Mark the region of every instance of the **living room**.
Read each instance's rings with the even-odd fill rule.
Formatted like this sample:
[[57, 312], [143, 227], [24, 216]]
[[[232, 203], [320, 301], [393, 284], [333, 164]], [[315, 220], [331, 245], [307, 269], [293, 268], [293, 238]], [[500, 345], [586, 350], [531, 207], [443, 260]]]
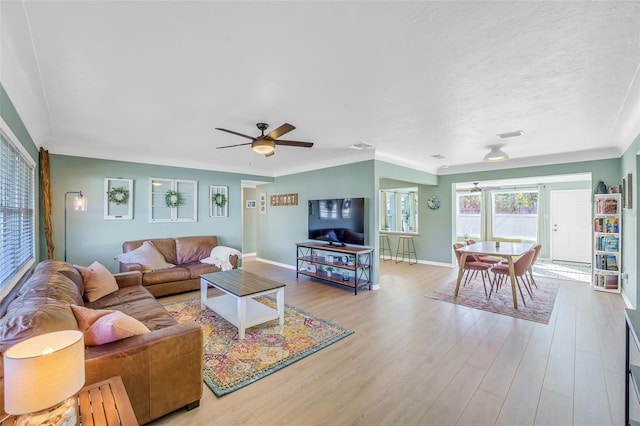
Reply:
[[[413, 84], [426, 86], [417, 96], [409, 85], [398, 86], [390, 82], [373, 101], [370, 86], [357, 84], [366, 71], [383, 63], [376, 53], [375, 43], [383, 43], [377, 38], [364, 44], [355, 59], [362, 62], [355, 77], [349, 71], [352, 61], [344, 62], [350, 66], [322, 68], [318, 76], [309, 80], [297, 78], [289, 79], [291, 93], [304, 93], [300, 97], [290, 94], [282, 98], [268, 96], [271, 74], [285, 73], [281, 64], [271, 71], [260, 69], [260, 64], [269, 64], [273, 54], [269, 44], [263, 51], [250, 45], [251, 41], [260, 47], [260, 40], [248, 35], [238, 45], [234, 40], [242, 34], [229, 23], [246, 17], [255, 26], [268, 17], [274, 18], [278, 15], [272, 10], [289, 13], [301, 20], [296, 25], [288, 24], [277, 30], [273, 40], [278, 42], [292, 37], [287, 30], [301, 31], [302, 23], [313, 23], [313, 29], [326, 25], [322, 20], [338, 19], [340, 26], [353, 21], [344, 17], [372, 13], [363, 26], [372, 33], [387, 16], [402, 35], [402, 24], [414, 17], [425, 27], [435, 17], [447, 17], [452, 20], [460, 12], [465, 24], [475, 18], [489, 19], [487, 13], [463, 3], [449, 10], [439, 9], [434, 5], [413, 3], [396, 10], [389, 2], [381, 2], [370, 11], [348, 3], [333, 5], [346, 15], [335, 17], [335, 10], [315, 3], [309, 5], [311, 12], [305, 12], [301, 5], [286, 5], [269, 2], [251, 3], [241, 6], [223, 3], [206, 6], [220, 11], [214, 23], [222, 28], [216, 40], [225, 40], [224, 31], [229, 31], [227, 42], [246, 56], [238, 69], [251, 68], [252, 72], [244, 71], [233, 77], [235, 67], [224, 68], [239, 58], [235, 55], [228, 64], [223, 61], [190, 66], [157, 59], [162, 56], [168, 57], [182, 49], [179, 41], [174, 44], [170, 35], [149, 34], [131, 39], [126, 36], [138, 32], [148, 18], [145, 8], [152, 8], [162, 23], [172, 22], [167, 15], [184, 13], [188, 16], [197, 15], [196, 3], [187, 2], [194, 10], [169, 2], [165, 9], [137, 2], [127, 11], [127, 6], [115, 7], [108, 2], [97, 4], [95, 11], [89, 6], [74, 6], [72, 2], [55, 1], [51, 2], [2, 2], [2, 61], [0, 79], [0, 117], [15, 139], [34, 161], [38, 163], [38, 148], [49, 150], [52, 211], [51, 218], [54, 250], [53, 258], [61, 260], [65, 251], [69, 262], [86, 266], [97, 260], [114, 273], [119, 272], [119, 264], [113, 257], [122, 252], [122, 242], [130, 240], [197, 235], [216, 235], [220, 243], [256, 257], [259, 262], [247, 261], [247, 268], [283, 279], [291, 289], [286, 301], [310, 310], [316, 305], [319, 315], [342, 320], [347, 327], [356, 328], [349, 315], [351, 309], [364, 322], [367, 317], [366, 310], [376, 311], [385, 308], [378, 303], [390, 303], [393, 299], [388, 293], [401, 289], [406, 294], [389, 305], [392, 312], [409, 321], [401, 312], [405, 306], [421, 321], [432, 321], [438, 309], [430, 302], [431, 313], [418, 313], [411, 296], [417, 300], [439, 283], [432, 276], [442, 280], [453, 280], [455, 258], [451, 247], [456, 238], [455, 207], [456, 184], [562, 175], [590, 174], [592, 189], [600, 180], [611, 186], [621, 185], [624, 176], [632, 175], [631, 196], [638, 201], [637, 179], [638, 167], [637, 153], [640, 149], [640, 78], [637, 71], [640, 60], [638, 56], [639, 37], [635, 24], [640, 24], [638, 2], [620, 2], [620, 11], [614, 12], [601, 5], [588, 7], [581, 3], [574, 9], [570, 6], [558, 6], [557, 10], [533, 7], [526, 13], [509, 4], [491, 6], [493, 12], [504, 17], [508, 28], [519, 27], [507, 18], [513, 15], [524, 21], [527, 13], [535, 13], [542, 21], [548, 11], [566, 17], [568, 29], [581, 19], [568, 17], [574, 12], [595, 28], [610, 27], [615, 22], [619, 31], [606, 42], [610, 49], [598, 45], [587, 59], [572, 57], [566, 68], [575, 61], [580, 70], [584, 64], [598, 64], [593, 73], [598, 75], [577, 89], [568, 82], [584, 75], [577, 71], [566, 79], [554, 80], [553, 76], [540, 77], [540, 82], [550, 80], [557, 84], [567, 84], [568, 88], [552, 98], [529, 102], [528, 107], [520, 111], [518, 103], [481, 92], [470, 92], [455, 101], [466, 107], [457, 119], [457, 126], [467, 118], [490, 122], [492, 126], [482, 126], [482, 131], [464, 130], [454, 134], [461, 139], [471, 136], [459, 145], [452, 139], [439, 139], [443, 134], [431, 129], [440, 118], [437, 113], [438, 104], [416, 109], [415, 118], [410, 108], [423, 103], [415, 98], [426, 99], [443, 96], [437, 89], [438, 85], [421, 79], [412, 80]], [[405, 182], [417, 188], [419, 204], [418, 215], [420, 223], [419, 233], [413, 235], [419, 265], [409, 267], [406, 263], [392, 264], [375, 258], [373, 265], [374, 292], [364, 291], [355, 298], [349, 291], [315, 283], [312, 290], [302, 284], [309, 283], [305, 278], [295, 285], [296, 243], [307, 240], [307, 201], [328, 198], [363, 197], [366, 201], [366, 244], [379, 253], [380, 215], [380, 190], [384, 181]], [[151, 206], [152, 178], [189, 180], [197, 182], [195, 221], [151, 223]], [[299, 127], [286, 138], [315, 142], [314, 148], [308, 150], [295, 147], [279, 146], [274, 157], [263, 158], [245, 146], [219, 150], [215, 148], [247, 141], [215, 130], [221, 127], [252, 135], [258, 134], [254, 121], [271, 120], [271, 130], [288, 120]], [[637, 307], [637, 260], [638, 244], [636, 206], [623, 212], [623, 251], [622, 272], [624, 276], [620, 302], [609, 302], [609, 295], [595, 302], [590, 298], [605, 295], [583, 296], [581, 292], [579, 298], [589, 298], [589, 305], [605, 301], [616, 307]], [[132, 183], [131, 200], [133, 216], [130, 220], [105, 220], [105, 182], [107, 178], [131, 179]], [[74, 48], [64, 42], [65, 28], [77, 36], [82, 28], [71, 25], [73, 21], [85, 22], [88, 27], [100, 24], [100, 31], [87, 31], [88, 44], [95, 43], [95, 51], [85, 53], [87, 58], [104, 55], [104, 59], [87, 66], [94, 71], [101, 66], [106, 68], [93, 76], [84, 75], [78, 53], [63, 66]], [[362, 100], [355, 104], [361, 112], [356, 114], [349, 97], [343, 101], [336, 98], [308, 97], [310, 93], [301, 89], [303, 84], [314, 85], [327, 76], [332, 76], [329, 86], [344, 80]], [[359, 418], [354, 409], [344, 408], [350, 402], [328, 397], [317, 407], [307, 406], [312, 402], [305, 400], [297, 401], [315, 414], [310, 423], [330, 422], [321, 412], [335, 410], [342, 414], [335, 416], [336, 423], [355, 423]], [[323, 52], [325, 58], [344, 59], [349, 55], [335, 56], [323, 47], [324, 43], [337, 49], [337, 41], [330, 34], [321, 40], [310, 39], [310, 46], [296, 45], [294, 50], [302, 55], [293, 62], [318, 66], [319, 58], [308, 53], [314, 50]], [[486, 70], [475, 52], [485, 52], [481, 43], [469, 51], [464, 50], [459, 54], [473, 56], [478, 76], [468, 75], [455, 67], [449, 70], [452, 77], [444, 79], [445, 68], [428, 75], [433, 79], [439, 72], [454, 94], [456, 76], [462, 80], [477, 78], [478, 87], [488, 82], [481, 77]], [[230, 410], [236, 410], [235, 415], [225, 414], [225, 423], [243, 423], [270, 424], [269, 420], [258, 417], [261, 411], [253, 411], [245, 417], [241, 412], [242, 391], [221, 398], [230, 398]], [[228, 215], [220, 217], [210, 216], [210, 186], [227, 187]], [[169, 83], [178, 87], [186, 83], [179, 78], [182, 73], [190, 74], [194, 80], [210, 78], [219, 82], [199, 92], [191, 86], [182, 97], [164, 86]], [[47, 259], [44, 218], [40, 203], [36, 202], [36, 261]], [[557, 114], [556, 122], [545, 122], [549, 129], [520, 126], [524, 115], [536, 108], [545, 111], [547, 119]], [[377, 390], [375, 395], [369, 395], [371, 401], [386, 401], [384, 385], [403, 386], [400, 382], [384, 376], [360, 383], [365, 394], [367, 383]], [[523, 93], [513, 89], [521, 83], [533, 79], [528, 73], [532, 69], [544, 70], [548, 64], [540, 51], [535, 51], [542, 56], [529, 67], [519, 65], [509, 69], [522, 71], [512, 87], [512, 93]], [[511, 156], [510, 160], [498, 163], [484, 163], [482, 158], [490, 145], [500, 143]], [[81, 191], [89, 202], [87, 211], [73, 211], [65, 193]], [[283, 369], [284, 376], [271, 375], [270, 386], [286, 386], [291, 379], [301, 387], [300, 392], [309, 391], [307, 386], [291, 377], [292, 373]], [[297, 194], [298, 205], [271, 206], [268, 197], [276, 194]], [[393, 121], [404, 109], [399, 107], [381, 112], [365, 105], [379, 103], [402, 104], [398, 97], [407, 102], [400, 122]], [[199, 410], [214, 416], [215, 411], [223, 402], [208, 394]], [[495, 134], [522, 128], [525, 134], [519, 139], [499, 141]], [[614, 321], [623, 334], [623, 309], [603, 316], [602, 321]], [[529, 337], [546, 334], [541, 327], [518, 324], [509, 327], [521, 327]], [[122, 85], [112, 97], [94, 89], [100, 80], [111, 82], [108, 91]], [[176, 422], [204, 422], [197, 413], [189, 412], [182, 419], [173, 417]], [[339, 128], [357, 127], [355, 131], [343, 135], [329, 130], [334, 122], [341, 122]], [[375, 330], [363, 325], [353, 337], [361, 335], [374, 340]], [[324, 385], [329, 391], [340, 391], [340, 384], [312, 380], [313, 386]], [[408, 287], [411, 280], [422, 281], [419, 287], [410, 291], [392, 280], [394, 275]], [[266, 209], [247, 207], [247, 201], [259, 201], [262, 194], [266, 197]], [[479, 25], [474, 31], [486, 31], [488, 41], [499, 37], [491, 27]], [[353, 149], [349, 146], [364, 140], [376, 145], [375, 149]], [[356, 357], [354, 353], [340, 354], [336, 348], [330, 348], [332, 361], [341, 363], [342, 355]], [[586, 37], [578, 41], [575, 50], [589, 50], [592, 39]], [[293, 390], [273, 396], [283, 408], [285, 398], [293, 398]], [[101, 37], [112, 38], [113, 45], [103, 51], [98, 47]], [[432, 211], [425, 202], [433, 196], [440, 200], [440, 208]], [[235, 99], [219, 86], [242, 87]], [[403, 423], [419, 423], [427, 411], [416, 413], [414, 418], [404, 418]], [[177, 103], [177, 99], [190, 97], [192, 101], [181, 99], [178, 108], [163, 110], [158, 105]], [[612, 407], [620, 396], [615, 385], [604, 390], [614, 389], [609, 397]], [[413, 64], [411, 60], [397, 55], [394, 60], [409, 69]], [[335, 368], [326, 361], [316, 361], [323, 365], [314, 373], [320, 377], [325, 369]], [[362, 341], [358, 349], [376, 352], [375, 344]], [[142, 56], [146, 45], [149, 49], [149, 63], [136, 57], [137, 51]], [[486, 103], [475, 104], [472, 95], [488, 96]], [[566, 133], [559, 133], [562, 120], [571, 120]], [[260, 405], [263, 413], [275, 414], [265, 408], [269, 403], [263, 396]], [[455, 151], [463, 151], [468, 156], [454, 163]], [[168, 67], [166, 74], [156, 76], [152, 70], [161, 67]], [[613, 419], [618, 420], [622, 408], [611, 408]], [[562, 97], [568, 93], [575, 103], [562, 104]], [[620, 366], [616, 364], [612, 369], [618, 374], [615, 384], [620, 385]], [[582, 104], [590, 106], [574, 114], [570, 109]], [[35, 191], [37, 201], [42, 188], [37, 176]], [[607, 88], [609, 95], [594, 91], [601, 84]], [[213, 104], [205, 111], [196, 111], [196, 105]], [[500, 325], [500, 321], [483, 318], [484, 324]], [[158, 37], [160, 46], [152, 46], [148, 37]], [[422, 59], [422, 73], [430, 66], [430, 60]], [[339, 115], [348, 116], [355, 124], [343, 123]], [[543, 24], [528, 30], [539, 36]], [[305, 368], [315, 368], [312, 356], [305, 364]], [[432, 157], [442, 152], [448, 156], [444, 161]], [[575, 114], [582, 116], [582, 126], [576, 126]], [[466, 319], [460, 314], [460, 321], [470, 321], [474, 314], [467, 313]], [[582, 417], [574, 411], [573, 422], [577, 425]], [[529, 87], [529, 94], [543, 89], [534, 85]], [[279, 81], [278, 90], [287, 90], [287, 84]], [[377, 317], [372, 323], [379, 327], [385, 326]], [[431, 47], [433, 54], [443, 54], [441, 49]], [[360, 421], [368, 424], [373, 418], [364, 416]], [[463, 37], [456, 46], [460, 46], [471, 39]], [[122, 62], [109, 62], [117, 56], [123, 56]], [[506, 105], [499, 111], [492, 110], [496, 104]], [[548, 144], [531, 150], [538, 141]], [[134, 26], [126, 17], [140, 19]], [[394, 44], [382, 44], [384, 53]], [[392, 246], [395, 252], [397, 240], [392, 234]], [[571, 310], [569, 303], [557, 315]], [[501, 92], [501, 87], [492, 86], [491, 92]], [[193, 50], [206, 51], [206, 43]], [[350, 388], [346, 393], [353, 397], [357, 392]], [[471, 7], [467, 15], [461, 12], [465, 6]], [[110, 49], [120, 52], [111, 56], [106, 53]], [[484, 107], [488, 114], [477, 119]], [[588, 305], [580, 305], [578, 317]], [[413, 53], [423, 48], [416, 42]], [[252, 233], [251, 244], [247, 243], [247, 233]], [[188, 124], [185, 126], [171, 127], [177, 122]], [[121, 38], [115, 35], [119, 30], [126, 34]], [[125, 48], [134, 39], [135, 48]], [[312, 120], [304, 116], [314, 116], [314, 111], [320, 114]], [[585, 147], [579, 151], [574, 147], [582, 143]], [[75, 45], [80, 51], [91, 47]], [[185, 109], [185, 115], [177, 115], [179, 109]], [[212, 48], [205, 54], [213, 55], [216, 49]], [[512, 35], [517, 39], [519, 32], [514, 29]], [[513, 110], [518, 111], [512, 118], [508, 113]], [[411, 140], [405, 146], [399, 139]], [[375, 362], [372, 358], [366, 358], [366, 364]], [[261, 390], [267, 392], [270, 388], [260, 385]], [[103, 14], [104, 20], [91, 18]], [[364, 403], [358, 399], [357, 407], [361, 408]], [[303, 111], [301, 105], [308, 105], [308, 111]], [[452, 381], [454, 374], [442, 380]], [[414, 345], [408, 352], [419, 351]], [[340, 299], [337, 303], [331, 303], [331, 298]], [[443, 343], [440, 335], [434, 342]], [[193, 134], [189, 126], [200, 131]], [[382, 335], [382, 339], [390, 339], [389, 334]], [[616, 356], [624, 349], [618, 346]], [[382, 129], [387, 119], [391, 124]], [[362, 367], [356, 374], [365, 374]], [[606, 80], [606, 84], [599, 81], [600, 76]], [[251, 398], [260, 397], [252, 391]], [[492, 60], [496, 61], [501, 57], [497, 54]], [[142, 98], [147, 98], [147, 103], [140, 103]], [[149, 87], [142, 83], [148, 78]], [[377, 58], [373, 64], [368, 57]], [[419, 34], [411, 31], [409, 37]], [[430, 145], [425, 151], [421, 145]], [[282, 416], [281, 421], [292, 420]], [[499, 78], [490, 81], [495, 85]], [[526, 44], [529, 39], [517, 43]], [[335, 374], [331, 380], [339, 380]], [[388, 417], [383, 423], [391, 423]], [[621, 343], [618, 335], [615, 342]], [[54, 70], [58, 66], [64, 70]]]

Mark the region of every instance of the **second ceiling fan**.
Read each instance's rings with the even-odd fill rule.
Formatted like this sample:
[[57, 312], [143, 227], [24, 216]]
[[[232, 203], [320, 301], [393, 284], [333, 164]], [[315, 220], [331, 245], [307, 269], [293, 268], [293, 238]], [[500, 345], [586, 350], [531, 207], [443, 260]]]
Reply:
[[275, 146], [290, 146], [308, 148], [312, 147], [314, 143], [288, 140], [279, 140], [278, 138], [295, 129], [293, 125], [286, 123], [265, 135], [264, 132], [269, 126], [265, 123], [257, 123], [256, 125], [261, 132], [261, 136], [254, 137], [230, 130], [222, 128], [215, 128], [218, 130], [233, 134], [239, 136], [247, 138], [252, 140], [252, 142], [218, 147], [216, 149], [220, 149], [241, 146], [250, 145], [254, 151], [267, 157], [269, 157], [275, 154]]

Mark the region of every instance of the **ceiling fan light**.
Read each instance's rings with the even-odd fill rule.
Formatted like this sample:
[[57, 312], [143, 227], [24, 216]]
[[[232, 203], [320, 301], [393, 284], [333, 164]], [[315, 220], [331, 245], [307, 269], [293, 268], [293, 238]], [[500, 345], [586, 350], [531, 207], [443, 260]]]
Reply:
[[491, 148], [491, 151], [485, 155], [484, 160], [486, 162], [498, 162], [508, 160], [509, 158], [508, 154], [503, 151], [499, 148], [497, 147], [493, 147], [495, 148]]
[[275, 146], [273, 142], [272, 141], [262, 140], [257, 140], [259, 141], [255, 141], [252, 145], [252, 149], [256, 152], [262, 155], [269, 156], [273, 154], [274, 152]]

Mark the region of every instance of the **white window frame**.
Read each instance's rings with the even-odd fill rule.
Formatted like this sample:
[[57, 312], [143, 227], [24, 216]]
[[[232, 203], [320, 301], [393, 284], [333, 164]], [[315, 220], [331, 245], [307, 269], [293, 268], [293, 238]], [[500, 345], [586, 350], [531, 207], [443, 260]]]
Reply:
[[[17, 151], [31, 170], [31, 183], [30, 206], [32, 213], [31, 224], [32, 230], [31, 234], [32, 238], [31, 244], [32, 248], [31, 255], [25, 262], [25, 263], [11, 273], [5, 282], [0, 282], [0, 300], [4, 299], [8, 293], [12, 290], [22, 277], [34, 264], [36, 260], [36, 227], [35, 222], [36, 218], [35, 199], [35, 175], [36, 163], [23, 146], [15, 134], [11, 130], [5, 121], [0, 116], [0, 130], [6, 139]], [[6, 249], [2, 246], [4, 239], [0, 239], [0, 253]], [[0, 259], [4, 259], [4, 255], [0, 254]]]
[[[455, 200], [456, 203], [455, 208], [455, 227], [456, 239], [460, 240], [463, 239], [476, 239], [481, 240], [483, 239], [482, 224], [484, 216], [484, 206], [483, 200], [484, 198], [482, 193], [462, 192], [457, 192]], [[458, 225], [459, 218], [461, 215], [459, 212], [460, 198], [466, 196], [476, 196], [480, 198], [480, 211], [479, 215], [480, 227], [480, 233], [477, 235], [467, 234], [465, 237], [465, 234], [459, 232]]]

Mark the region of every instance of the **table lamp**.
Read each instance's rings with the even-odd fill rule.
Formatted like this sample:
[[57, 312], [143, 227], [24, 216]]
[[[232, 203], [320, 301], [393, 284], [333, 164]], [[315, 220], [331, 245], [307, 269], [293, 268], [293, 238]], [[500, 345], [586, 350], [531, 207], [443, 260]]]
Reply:
[[77, 404], [75, 395], [83, 386], [85, 381], [84, 358], [84, 344], [83, 333], [77, 330], [66, 330], [40, 335], [23, 341], [9, 348], [4, 354], [5, 411], [9, 414], [20, 415], [15, 425], [52, 425], [73, 426], [77, 425]]

